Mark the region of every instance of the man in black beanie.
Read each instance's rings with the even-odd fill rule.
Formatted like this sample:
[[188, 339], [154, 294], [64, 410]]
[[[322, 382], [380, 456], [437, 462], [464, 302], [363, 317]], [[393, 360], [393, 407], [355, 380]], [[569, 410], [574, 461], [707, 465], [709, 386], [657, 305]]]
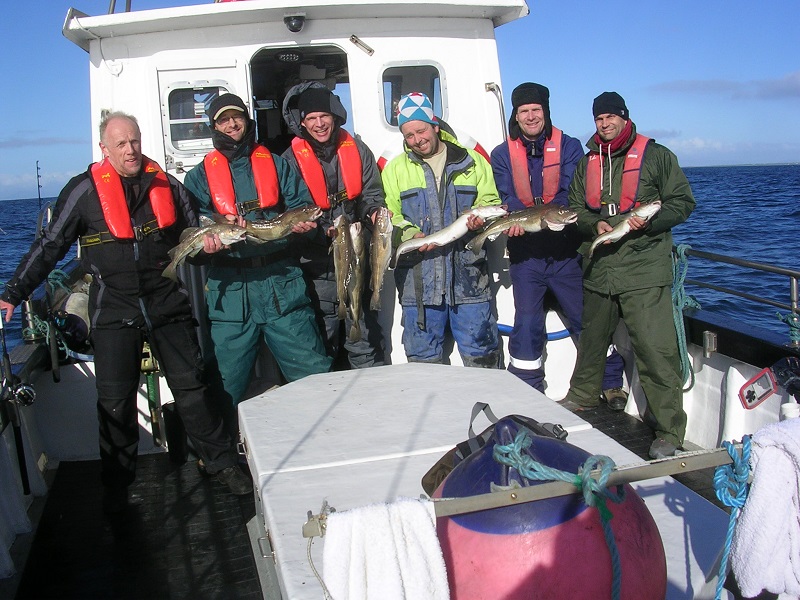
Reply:
[[[209, 268], [205, 291], [215, 356], [231, 408], [245, 400], [262, 337], [287, 381], [330, 370], [331, 361], [326, 353], [297, 257], [291, 249], [300, 236], [294, 235], [260, 244], [239, 244], [214, 256]], [[256, 129], [243, 100], [234, 94], [226, 93], [213, 100], [207, 110], [215, 149], [186, 175], [184, 183], [199, 201], [201, 213], [208, 215], [221, 215], [244, 226], [248, 221], [272, 219], [286, 211], [311, 204], [308, 189], [287, 163], [256, 141]], [[307, 235], [317, 227], [314, 221], [295, 224], [292, 233]], [[222, 248], [205, 244], [206, 253], [216, 253]]]
[[[545, 295], [548, 291], [553, 294], [567, 320], [567, 327], [576, 340], [580, 332], [583, 303], [582, 274], [577, 250], [579, 242], [574, 227], [568, 226], [560, 231], [546, 230], [529, 235], [518, 225], [508, 229], [508, 249], [515, 306], [514, 326], [509, 339], [509, 370], [534, 388], [544, 392], [543, 354], [546, 334]], [[569, 186], [575, 167], [583, 154], [580, 142], [552, 126], [548, 87], [535, 83], [523, 83], [513, 90], [511, 99], [513, 108], [509, 123], [509, 139], [495, 148], [491, 154], [491, 161], [498, 192], [510, 212], [545, 204], [567, 207]], [[603, 396], [612, 408], [620, 410], [625, 406], [627, 395], [622, 389], [623, 362], [620, 355], [615, 352], [608, 359], [602, 388]]]
[[[648, 453], [653, 459], [674, 455], [684, 441], [687, 414], [683, 411], [681, 359], [674, 323], [671, 294], [672, 276], [672, 228], [686, 220], [694, 209], [695, 202], [688, 182], [673, 152], [637, 132], [623, 98], [615, 92], [604, 92], [594, 100], [592, 109], [597, 132], [586, 145], [590, 150], [577, 166], [569, 191], [569, 205], [578, 215], [578, 230], [583, 239], [582, 250], [588, 250], [594, 238], [626, 220], [631, 231], [616, 241], [599, 245], [584, 263], [584, 295], [583, 330], [580, 337], [577, 362], [565, 404], [587, 408], [596, 405], [602, 372], [599, 367], [620, 318], [624, 319], [634, 351], [641, 384], [654, 422], [655, 438]], [[661, 209], [648, 219], [631, 214], [639, 205], [660, 200]]]
[[[327, 352], [335, 361], [343, 347], [351, 369], [385, 365], [383, 334], [376, 311], [370, 308], [368, 285], [362, 291], [361, 314], [354, 319], [350, 311], [345, 312], [343, 335], [339, 315], [340, 303], [347, 301], [338, 297], [333, 255], [330, 249], [334, 235], [333, 220], [343, 214], [349, 223], [362, 223], [361, 236], [365, 248], [369, 248], [371, 231], [380, 208], [385, 207], [383, 188], [374, 155], [358, 136], [352, 136], [341, 127], [347, 121], [347, 114], [339, 98], [318, 82], [307, 82], [293, 86], [284, 97], [283, 116], [290, 130], [297, 136], [282, 156], [299, 174], [308, 186], [314, 201], [323, 211], [316, 234], [301, 246], [301, 263], [307, 280], [320, 327], [325, 335]], [[369, 265], [365, 265], [363, 281], [370, 281]]]

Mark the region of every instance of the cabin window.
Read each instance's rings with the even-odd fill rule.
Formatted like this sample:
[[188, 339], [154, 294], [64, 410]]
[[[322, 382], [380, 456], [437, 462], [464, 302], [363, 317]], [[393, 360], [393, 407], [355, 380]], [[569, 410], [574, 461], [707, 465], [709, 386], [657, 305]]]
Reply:
[[215, 98], [221, 94], [228, 92], [225, 88], [218, 86], [179, 88], [170, 91], [168, 98], [168, 111], [170, 139], [171, 144], [176, 150], [181, 151], [209, 150], [213, 148], [211, 140], [211, 133], [206, 113], [206, 109]]
[[441, 81], [439, 69], [432, 65], [408, 65], [387, 68], [384, 72], [382, 80], [383, 86], [385, 119], [390, 126], [397, 126], [397, 107], [400, 99], [403, 95], [413, 92], [421, 92], [427, 95], [433, 104], [435, 115], [443, 117], [442, 110], [442, 100]]

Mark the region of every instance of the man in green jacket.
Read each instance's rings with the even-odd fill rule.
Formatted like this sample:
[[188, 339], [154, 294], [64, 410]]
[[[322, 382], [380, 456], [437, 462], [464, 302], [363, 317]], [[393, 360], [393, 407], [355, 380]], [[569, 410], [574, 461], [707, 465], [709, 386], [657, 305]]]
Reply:
[[[464, 247], [472, 235], [467, 236], [442, 246], [431, 243], [424, 244], [416, 251], [403, 255], [394, 272], [402, 307], [403, 345], [409, 362], [443, 363], [444, 359], [445, 332], [449, 327], [465, 366], [499, 368], [503, 360], [496, 320], [492, 309], [485, 249], [476, 254]], [[398, 124], [405, 141], [403, 154], [390, 161], [382, 173], [386, 204], [393, 215], [392, 222], [402, 241], [429, 236], [452, 224], [463, 212], [474, 207], [500, 205], [500, 200], [488, 161], [475, 152], [463, 147], [440, 127], [442, 123], [434, 116], [431, 102], [425, 94], [415, 92], [401, 97], [398, 107]], [[472, 214], [467, 222], [468, 230], [475, 231], [483, 225], [483, 219]]]
[[[328, 372], [331, 364], [316, 322], [298, 259], [287, 248], [289, 237], [260, 244], [239, 244], [224, 253], [218, 239], [208, 241], [203, 248], [213, 255], [205, 290], [215, 355], [226, 393], [234, 406], [244, 399], [262, 336], [286, 379], [290, 382], [315, 373]], [[243, 226], [246, 220], [271, 219], [288, 210], [312, 203], [307, 187], [286, 162], [255, 142], [255, 123], [249, 118], [245, 104], [237, 95], [221, 94], [210, 105], [207, 112], [212, 129], [213, 151], [186, 175], [184, 185], [199, 201], [201, 214], [219, 213]], [[316, 227], [316, 223], [305, 222], [294, 226], [292, 235], [306, 233]]]
[[[695, 202], [688, 182], [673, 153], [653, 140], [637, 134], [623, 98], [615, 92], [605, 92], [594, 99], [593, 110], [597, 132], [587, 144], [589, 151], [577, 166], [569, 191], [569, 206], [578, 213], [578, 230], [583, 237], [582, 252], [586, 253], [593, 239], [627, 219], [631, 232], [617, 240], [603, 242], [583, 261], [584, 289], [583, 329], [580, 336], [576, 366], [564, 404], [578, 410], [598, 405], [606, 353], [620, 318], [625, 321], [635, 354], [641, 385], [654, 420], [655, 438], [648, 453], [653, 459], [673, 455], [683, 443], [687, 414], [683, 411], [681, 360], [674, 323], [671, 296], [672, 274], [672, 228], [686, 220], [694, 208]], [[661, 201], [661, 209], [648, 220], [630, 214], [636, 207], [654, 201]]]

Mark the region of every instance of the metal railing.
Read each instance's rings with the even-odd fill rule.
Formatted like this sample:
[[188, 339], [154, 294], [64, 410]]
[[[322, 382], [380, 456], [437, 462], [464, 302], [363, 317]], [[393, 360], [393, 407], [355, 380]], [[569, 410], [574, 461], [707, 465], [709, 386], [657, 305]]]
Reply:
[[[754, 302], [790, 311], [791, 315], [785, 319], [792, 333], [792, 346], [800, 346], [800, 340], [796, 339], [796, 333], [794, 329], [800, 325], [800, 307], [798, 303], [798, 280], [800, 280], [800, 270], [789, 269], [769, 264], [746, 260], [719, 254], [690, 249], [685, 249], [685, 255], [744, 268], [787, 277], [789, 278], [789, 303], [781, 302], [762, 296], [694, 279], [686, 278], [684, 284], [693, 285], [738, 297]], [[794, 323], [787, 322], [792, 319]]]

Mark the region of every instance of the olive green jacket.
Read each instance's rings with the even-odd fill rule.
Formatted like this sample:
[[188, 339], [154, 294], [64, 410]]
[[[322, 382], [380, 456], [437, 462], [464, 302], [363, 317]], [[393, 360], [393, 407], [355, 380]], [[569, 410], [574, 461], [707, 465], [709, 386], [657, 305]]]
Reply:
[[[641, 203], [657, 200], [662, 202], [661, 210], [653, 217], [644, 230], [632, 231], [620, 240], [597, 248], [591, 259], [583, 258], [584, 287], [597, 293], [610, 294], [672, 284], [672, 240], [671, 229], [687, 219], [695, 207], [695, 201], [688, 181], [680, 167], [676, 156], [664, 146], [651, 141], [647, 146], [641, 170], [639, 187], [636, 200]], [[578, 213], [577, 228], [583, 240], [579, 251], [585, 255], [592, 241], [597, 235], [597, 224], [603, 220], [613, 227], [624, 218], [625, 213], [602, 219], [599, 211], [591, 208], [586, 204], [585, 185], [588, 154], [578, 164], [569, 191], [569, 207]], [[635, 125], [628, 143], [611, 157], [611, 198], [619, 203], [625, 157], [636, 136]], [[603, 163], [604, 196], [608, 193], [609, 161]], [[587, 144], [591, 152], [599, 152], [593, 137]]]

